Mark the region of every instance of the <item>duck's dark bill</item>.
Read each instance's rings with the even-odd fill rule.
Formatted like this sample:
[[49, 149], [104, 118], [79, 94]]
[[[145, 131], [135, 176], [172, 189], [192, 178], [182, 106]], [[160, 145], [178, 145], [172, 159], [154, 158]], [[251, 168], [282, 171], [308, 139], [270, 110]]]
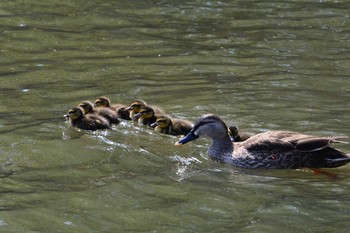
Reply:
[[182, 138], [177, 142], [176, 141], [175, 145], [178, 146], [182, 145], [190, 141], [194, 140], [198, 138], [198, 136], [197, 136], [192, 132], [190, 132], [190, 133], [186, 135], [186, 136]]

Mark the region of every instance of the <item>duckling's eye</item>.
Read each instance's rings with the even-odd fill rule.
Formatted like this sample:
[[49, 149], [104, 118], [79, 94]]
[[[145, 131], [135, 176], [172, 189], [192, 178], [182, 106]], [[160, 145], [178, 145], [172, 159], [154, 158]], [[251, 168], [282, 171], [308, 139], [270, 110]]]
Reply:
[[138, 104], [134, 104], [132, 105], [131, 106], [132, 109], [136, 108], [140, 108], [142, 106]]
[[159, 123], [165, 123], [166, 121], [166, 119], [160, 119], [156, 121]]
[[144, 114], [151, 112], [147, 110], [142, 110], [141, 113]]

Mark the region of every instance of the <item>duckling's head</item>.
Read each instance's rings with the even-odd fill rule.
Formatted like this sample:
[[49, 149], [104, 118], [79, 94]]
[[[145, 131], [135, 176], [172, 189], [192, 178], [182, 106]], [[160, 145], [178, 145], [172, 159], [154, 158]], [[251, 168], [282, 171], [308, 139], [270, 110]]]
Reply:
[[97, 98], [94, 103], [94, 106], [97, 107], [110, 107], [110, 99], [107, 97], [104, 96]]
[[139, 100], [132, 102], [128, 108], [125, 110], [129, 110], [132, 111], [134, 113], [139, 113], [143, 107], [144, 108], [146, 106], [146, 102]]
[[84, 101], [82, 102], [77, 106], [80, 107], [83, 109], [84, 113], [84, 114], [88, 114], [89, 113], [93, 110], [94, 104], [90, 101]]
[[213, 139], [219, 139], [228, 137], [228, 130], [226, 125], [219, 116], [212, 114], [206, 114], [208, 115], [204, 115], [197, 119], [195, 123], [191, 132], [174, 144], [177, 145], [181, 145], [193, 140], [194, 140], [200, 137], [205, 137]]
[[146, 119], [152, 118], [155, 114], [153, 108], [149, 107], [150, 106], [146, 106], [142, 108], [140, 112], [135, 115], [135, 117], [138, 117]]
[[231, 126], [227, 127], [230, 129], [228, 131], [230, 136], [234, 138], [237, 138], [235, 137], [239, 136], [239, 130], [237, 126]]
[[75, 108], [71, 108], [66, 115], [63, 115], [66, 117], [72, 120], [75, 120], [83, 117], [83, 114], [84, 110], [80, 107], [73, 107]]
[[157, 116], [157, 119], [155, 123], [151, 124], [151, 128], [152, 127], [167, 128], [171, 123], [171, 119], [170, 117], [165, 115], [160, 115], [162, 116]]

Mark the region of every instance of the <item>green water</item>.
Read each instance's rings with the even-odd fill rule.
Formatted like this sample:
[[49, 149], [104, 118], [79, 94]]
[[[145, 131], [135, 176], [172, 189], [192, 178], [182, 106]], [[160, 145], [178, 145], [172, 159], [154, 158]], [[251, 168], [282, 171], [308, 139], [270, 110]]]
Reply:
[[[346, 1], [164, 1], [15, 1], [0, 1], [0, 232], [268, 232], [349, 232], [350, 198], [350, 165], [331, 170], [340, 177], [335, 180], [303, 170], [273, 171], [252, 171], [219, 164], [208, 159], [206, 152], [209, 142], [203, 138], [180, 148], [173, 146], [179, 137], [158, 134], [150, 129], [131, 122], [124, 122], [110, 131], [84, 132], [71, 128], [62, 117], [69, 108], [87, 99], [92, 101], [102, 95], [106, 95], [115, 103], [129, 103], [138, 98], [159, 106], [172, 116], [192, 120], [206, 113], [217, 113], [229, 124], [238, 124], [243, 131], [260, 132], [267, 130], [291, 130], [323, 136], [350, 135], [349, 117], [350, 113], [350, 23], [350, 4]], [[350, 145], [336, 145], [340, 149], [350, 152]]]

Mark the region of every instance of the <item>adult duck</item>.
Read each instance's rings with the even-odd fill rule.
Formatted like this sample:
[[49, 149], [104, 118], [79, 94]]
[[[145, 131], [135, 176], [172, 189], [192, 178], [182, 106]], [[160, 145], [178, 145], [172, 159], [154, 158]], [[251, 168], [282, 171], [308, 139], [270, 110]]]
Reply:
[[342, 166], [350, 162], [350, 155], [330, 147], [330, 143], [342, 143], [338, 139], [345, 137], [320, 137], [287, 131], [268, 131], [263, 133], [257, 134], [242, 142], [232, 143], [226, 125], [217, 115], [209, 114], [201, 117], [197, 120], [191, 132], [174, 144], [181, 145], [201, 137], [206, 137], [211, 139], [211, 143], [208, 151], [209, 157], [217, 161], [245, 168], [289, 169], [306, 167], [309, 168], [330, 168]]

